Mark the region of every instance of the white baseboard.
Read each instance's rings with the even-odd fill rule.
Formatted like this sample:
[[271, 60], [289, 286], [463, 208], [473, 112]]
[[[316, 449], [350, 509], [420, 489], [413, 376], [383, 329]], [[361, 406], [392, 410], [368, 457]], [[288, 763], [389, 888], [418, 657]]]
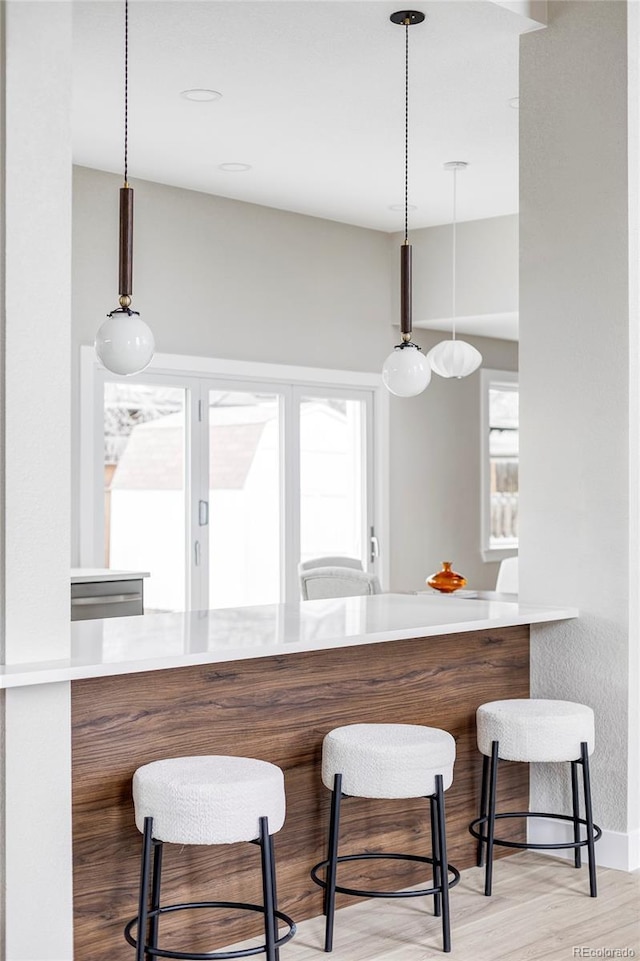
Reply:
[[[603, 830], [601, 839], [595, 845], [597, 865], [629, 872], [640, 868], [640, 830], [627, 833]], [[528, 820], [528, 843], [560, 843], [573, 840], [572, 825], [568, 822], [549, 819], [532, 818]], [[551, 851], [541, 851], [540, 853], [572, 859], [573, 853], [572, 849], [559, 849]], [[586, 855], [586, 848], [582, 848], [583, 855]]]

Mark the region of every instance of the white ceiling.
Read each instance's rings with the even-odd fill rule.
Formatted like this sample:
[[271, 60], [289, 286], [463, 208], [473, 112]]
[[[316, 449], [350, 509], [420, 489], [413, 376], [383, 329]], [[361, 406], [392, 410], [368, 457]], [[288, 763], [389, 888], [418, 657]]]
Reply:
[[[392, 0], [196, 0], [129, 0], [129, 175], [384, 231], [402, 230], [404, 212], [388, 208], [404, 201], [404, 29], [389, 22], [389, 14], [404, 7]], [[451, 174], [443, 171], [443, 162], [462, 159], [470, 164], [458, 182], [458, 217], [464, 221], [517, 212], [518, 112], [508, 104], [518, 93], [518, 37], [531, 24], [510, 10], [488, 0], [423, 0], [415, 6], [426, 13], [426, 22], [410, 28], [410, 202], [409, 229], [451, 221]], [[123, 173], [124, 0], [74, 0], [74, 159], [77, 164]], [[216, 103], [191, 103], [179, 95], [188, 88], [212, 88], [223, 95]], [[221, 172], [217, 165], [231, 162], [248, 163], [253, 169], [243, 173]]]

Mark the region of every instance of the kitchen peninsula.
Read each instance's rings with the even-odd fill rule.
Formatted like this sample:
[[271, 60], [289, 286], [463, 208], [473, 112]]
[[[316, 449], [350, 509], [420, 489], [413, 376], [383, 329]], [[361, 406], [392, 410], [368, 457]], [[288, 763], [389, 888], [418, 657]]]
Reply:
[[[451, 863], [462, 869], [474, 863], [475, 845], [466, 828], [476, 813], [480, 767], [475, 745], [475, 710], [480, 703], [498, 698], [529, 696], [529, 624], [574, 618], [578, 611], [454, 597], [384, 594], [279, 605], [78, 622], [72, 625], [72, 658], [64, 661], [5, 666], [0, 675], [2, 688], [70, 680], [72, 713], [75, 953], [78, 959], [130, 961], [130, 951], [122, 936], [123, 923], [134, 915], [140, 839], [133, 823], [130, 783], [135, 767], [156, 759], [184, 754], [242, 754], [270, 760], [284, 769], [288, 808], [286, 825], [276, 838], [281, 908], [298, 920], [321, 913], [321, 891], [309, 880], [309, 867], [323, 857], [328, 798], [318, 775], [322, 740], [329, 729], [343, 723], [381, 721], [425, 724], [450, 730], [458, 742], [454, 783], [446, 798]], [[255, 851], [249, 844], [225, 848], [194, 848], [173, 861], [170, 849], [166, 861], [166, 890], [171, 901], [193, 900], [214, 888], [225, 900], [256, 901]], [[345, 835], [356, 850], [374, 832], [386, 850], [422, 853], [425, 801], [413, 799], [401, 803], [367, 802], [344, 806]], [[245, 919], [225, 921], [217, 946], [203, 919], [194, 920], [195, 950], [208, 951], [254, 932]], [[506, 765], [500, 788], [501, 800], [523, 811], [528, 805], [527, 766]], [[375, 861], [375, 886], [404, 887], [417, 880], [404, 865]], [[356, 865], [348, 881], [366, 887], [369, 868]]]

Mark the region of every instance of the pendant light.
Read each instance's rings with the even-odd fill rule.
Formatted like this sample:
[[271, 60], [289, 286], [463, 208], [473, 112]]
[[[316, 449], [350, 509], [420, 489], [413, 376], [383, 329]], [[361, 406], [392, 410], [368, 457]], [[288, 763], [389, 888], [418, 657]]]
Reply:
[[452, 339], [442, 341], [430, 350], [427, 356], [433, 371], [440, 376], [447, 378], [462, 378], [474, 372], [482, 362], [482, 356], [478, 350], [470, 344], [456, 338], [455, 324], [456, 320], [456, 230], [457, 198], [457, 174], [468, 166], [466, 162], [456, 161], [444, 163], [444, 169], [453, 172], [453, 207], [452, 230]]
[[145, 369], [151, 361], [154, 350], [154, 339], [150, 328], [141, 320], [139, 312], [131, 310], [133, 235], [133, 191], [128, 182], [128, 1], [125, 1], [124, 60], [124, 183], [120, 191], [119, 230], [119, 307], [112, 311], [96, 333], [95, 347], [98, 358], [109, 371], [122, 375], [135, 374]]
[[384, 363], [382, 371], [383, 382], [389, 391], [396, 396], [407, 397], [418, 395], [428, 386], [431, 378], [431, 367], [421, 348], [411, 341], [412, 327], [412, 285], [411, 262], [412, 248], [408, 241], [408, 153], [409, 131], [408, 119], [409, 109], [409, 27], [424, 21], [425, 16], [422, 12], [409, 10], [396, 12], [389, 19], [394, 23], [405, 27], [405, 171], [404, 194], [404, 240], [400, 250], [401, 290], [401, 343], [395, 347]]

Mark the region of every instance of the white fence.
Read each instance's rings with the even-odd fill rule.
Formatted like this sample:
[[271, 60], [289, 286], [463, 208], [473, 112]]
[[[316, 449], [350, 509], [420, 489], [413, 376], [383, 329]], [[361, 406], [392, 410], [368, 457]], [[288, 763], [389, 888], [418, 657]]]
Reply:
[[491, 494], [491, 543], [507, 540], [518, 540], [518, 491], [513, 492], [497, 492]]

